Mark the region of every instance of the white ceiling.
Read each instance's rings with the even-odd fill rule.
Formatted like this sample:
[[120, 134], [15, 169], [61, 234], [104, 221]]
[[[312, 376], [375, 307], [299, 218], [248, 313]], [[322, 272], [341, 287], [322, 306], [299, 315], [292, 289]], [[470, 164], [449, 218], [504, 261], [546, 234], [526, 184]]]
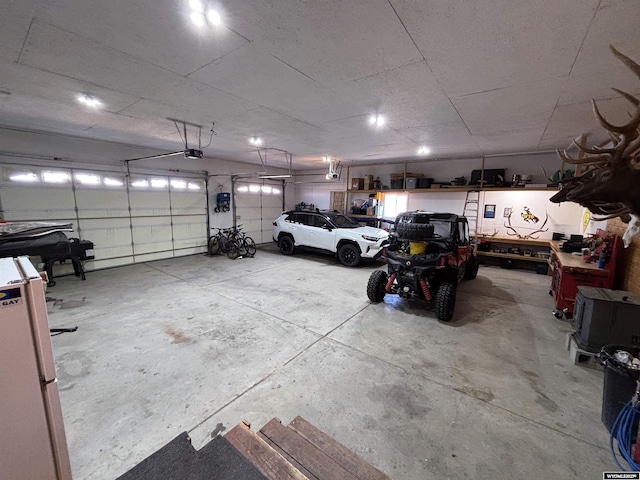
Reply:
[[[212, 0], [208, 3], [223, 14], [224, 26], [198, 28], [190, 21], [188, 0], [4, 0], [0, 12], [0, 126], [58, 133], [170, 150], [183, 148], [180, 137], [169, 117], [203, 125], [206, 134], [214, 121], [216, 134], [205, 156], [259, 164], [259, 157], [247, 138], [260, 135], [266, 146], [294, 153], [294, 169], [320, 167], [323, 154], [352, 163], [415, 159], [418, 146], [431, 147], [431, 158], [449, 158], [544, 150], [567, 146], [578, 134], [591, 132], [594, 143], [604, 137], [591, 112], [590, 99], [594, 97], [611, 120], [624, 121], [629, 105], [609, 87], [640, 93], [640, 81], [608, 51], [609, 43], [640, 62], [640, 8], [637, 0], [334, 0]], [[76, 102], [78, 93], [92, 93], [105, 104], [97, 111]], [[366, 123], [371, 113], [385, 114], [388, 124], [377, 131]], [[269, 156], [270, 165], [285, 164], [285, 157], [274, 152]]]

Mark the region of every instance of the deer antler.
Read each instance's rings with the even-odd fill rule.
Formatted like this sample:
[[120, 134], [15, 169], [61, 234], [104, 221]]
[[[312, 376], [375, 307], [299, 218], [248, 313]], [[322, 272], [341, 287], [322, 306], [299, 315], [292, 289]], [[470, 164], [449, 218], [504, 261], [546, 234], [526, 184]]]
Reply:
[[[629, 120], [621, 125], [616, 125], [606, 120], [600, 111], [596, 102], [592, 100], [593, 112], [598, 122], [607, 132], [610, 140], [603, 144], [589, 148], [574, 143], [580, 152], [587, 155], [582, 158], [572, 158], [566, 150], [557, 154], [567, 163], [582, 165], [586, 167], [582, 174], [564, 182], [564, 187], [549, 200], [555, 203], [570, 201], [581, 204], [604, 219], [622, 215], [630, 214], [633, 220], [629, 224], [623, 238], [626, 247], [632, 237], [640, 232], [640, 99], [624, 91], [614, 88], [615, 92], [629, 102], [633, 107]], [[640, 79], [640, 65], [611, 46], [611, 51], [621, 61]]]
[[533, 237], [535, 234], [548, 231], [550, 229], [545, 227], [548, 221], [549, 216], [547, 211], [546, 214], [545, 220], [540, 228], [536, 230], [525, 235], [522, 235], [516, 231], [516, 230], [511, 224], [511, 218], [512, 212], [507, 216], [507, 221], [504, 225], [507, 229], [507, 235], [512, 236], [517, 236], [518, 239], [534, 239], [534, 240], [539, 238], [539, 236]]

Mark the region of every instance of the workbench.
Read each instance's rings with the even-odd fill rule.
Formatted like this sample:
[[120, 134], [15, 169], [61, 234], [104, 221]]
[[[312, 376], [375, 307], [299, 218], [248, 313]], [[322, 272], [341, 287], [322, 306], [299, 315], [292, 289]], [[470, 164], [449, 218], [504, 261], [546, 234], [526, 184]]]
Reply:
[[[603, 268], [599, 268], [597, 262], [589, 263], [584, 261], [582, 255], [576, 255], [561, 251], [560, 241], [550, 241], [551, 253], [550, 264], [553, 270], [552, 283], [550, 293], [554, 298], [556, 308], [554, 315], [558, 318], [562, 318], [566, 314], [572, 315], [574, 310], [575, 298], [578, 291], [578, 286], [588, 286], [609, 289], [613, 288], [617, 255], [621, 247], [621, 239], [616, 235], [611, 235], [611, 252], [608, 259]], [[604, 231], [601, 235], [605, 235]]]

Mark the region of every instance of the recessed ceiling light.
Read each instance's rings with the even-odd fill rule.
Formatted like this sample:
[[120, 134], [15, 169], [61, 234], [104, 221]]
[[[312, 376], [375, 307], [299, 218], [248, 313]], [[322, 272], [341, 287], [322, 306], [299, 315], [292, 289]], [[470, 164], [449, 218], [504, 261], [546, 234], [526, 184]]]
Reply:
[[249, 142], [253, 145], [254, 145], [258, 146], [262, 144], [262, 139], [258, 137], [251, 137], [249, 140]]
[[418, 148], [417, 153], [419, 155], [427, 155], [430, 153], [430, 149], [429, 148], [425, 146], [422, 146]]
[[213, 9], [209, 9], [206, 13], [206, 17], [209, 22], [213, 25], [220, 25], [222, 24], [222, 20], [221, 15], [217, 11]]
[[78, 95], [77, 100], [81, 103], [93, 108], [96, 108], [102, 105], [101, 101], [95, 97], [89, 94], [80, 94], [82, 95]]
[[188, 2], [191, 9], [198, 12], [203, 12], [204, 8], [202, 2], [199, 0], [189, 0]]
[[190, 16], [190, 17], [192, 21], [197, 27], [201, 27], [204, 26], [205, 22], [205, 18], [203, 14], [201, 12], [197, 11], [193, 11]]
[[386, 120], [384, 116], [376, 114], [374, 114], [369, 117], [369, 122], [370, 124], [379, 128], [383, 126], [385, 124]]

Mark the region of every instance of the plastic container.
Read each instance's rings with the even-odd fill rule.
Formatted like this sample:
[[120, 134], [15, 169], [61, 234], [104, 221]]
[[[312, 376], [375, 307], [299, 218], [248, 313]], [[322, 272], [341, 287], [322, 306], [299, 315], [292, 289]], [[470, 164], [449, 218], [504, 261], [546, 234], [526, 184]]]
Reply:
[[410, 241], [410, 253], [411, 255], [420, 254], [424, 253], [426, 250], [427, 242], [423, 241]]
[[417, 188], [417, 178], [413, 177], [407, 177], [406, 180], [406, 189], [413, 189]]
[[601, 350], [597, 357], [598, 361], [605, 366], [602, 407], [601, 419], [608, 430], [610, 432], [616, 419], [623, 407], [632, 397], [636, 390], [636, 380], [640, 371], [633, 371], [623, 364], [617, 361], [614, 357], [615, 352], [619, 350], [627, 351], [637, 358], [640, 348], [626, 345], [605, 345]]

